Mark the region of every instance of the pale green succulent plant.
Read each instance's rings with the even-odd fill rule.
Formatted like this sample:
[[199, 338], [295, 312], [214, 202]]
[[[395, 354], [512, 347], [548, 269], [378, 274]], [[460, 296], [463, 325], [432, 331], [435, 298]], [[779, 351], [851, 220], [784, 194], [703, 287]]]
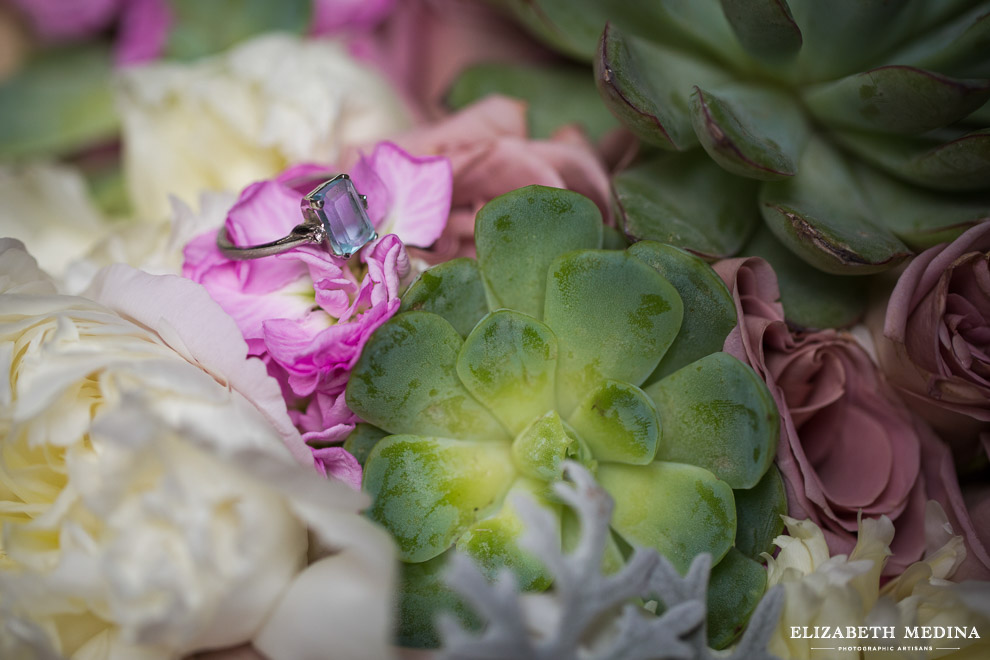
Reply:
[[[675, 244], [712, 259], [747, 253], [768, 257], [780, 272], [787, 315], [810, 325], [849, 324], [859, 312], [856, 285], [801, 270], [802, 261], [827, 274], [871, 274], [895, 266], [915, 252], [953, 237], [990, 214], [990, 1], [981, 0], [500, 0], [539, 38], [569, 56], [592, 63], [600, 94], [613, 114], [644, 143], [659, 149], [613, 179], [618, 223], [632, 241], [645, 238]], [[455, 97], [480, 86], [481, 72], [472, 71], [455, 89]], [[487, 75], [487, 88], [512, 93], [525, 87]], [[801, 297], [823, 297], [843, 309], [812, 309]], [[755, 230], [760, 234], [753, 245], [746, 244]]]
[[552, 484], [562, 478], [564, 460], [573, 459], [590, 469], [616, 502], [606, 568], [619, 569], [632, 546], [656, 548], [683, 572], [698, 553], [709, 552], [716, 563], [709, 593], [711, 642], [725, 646], [740, 630], [765, 589], [765, 573], [758, 560], [781, 528], [779, 516], [786, 508], [781, 480], [773, 464], [778, 436], [778, 413], [768, 389], [752, 369], [720, 350], [737, 318], [726, 286], [702, 260], [677, 248], [644, 240], [626, 250], [602, 250], [602, 217], [593, 203], [575, 192], [532, 186], [496, 198], [479, 212], [476, 224], [477, 259], [456, 259], [425, 271], [404, 296], [402, 311], [372, 335], [350, 377], [346, 400], [353, 411], [381, 431], [362, 425], [346, 445], [364, 460], [364, 488], [374, 499], [368, 514], [393, 533], [404, 565], [400, 642], [419, 646], [436, 642], [432, 616], [446, 607], [466, 614], [439, 580], [447, 554], [454, 547], [473, 556], [491, 577], [507, 566], [526, 590], [551, 588], [551, 572], [515, 544], [523, 525], [513, 505], [514, 493], [528, 492], [555, 514], [565, 546], [578, 532], [553, 494]]

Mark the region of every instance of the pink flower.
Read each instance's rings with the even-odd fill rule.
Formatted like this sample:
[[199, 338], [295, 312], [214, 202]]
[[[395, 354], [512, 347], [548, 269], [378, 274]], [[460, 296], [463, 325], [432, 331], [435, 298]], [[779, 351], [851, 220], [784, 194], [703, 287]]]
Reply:
[[[606, 219], [610, 218], [608, 174], [603, 163], [581, 131], [573, 127], [560, 129], [550, 140], [529, 140], [525, 104], [505, 97], [493, 96], [474, 104], [447, 118], [396, 137], [394, 142], [410, 152], [436, 155], [448, 158], [452, 167], [453, 183], [452, 206], [449, 220], [443, 233], [424, 257], [433, 263], [457, 256], [474, 256], [473, 235], [475, 214], [486, 202], [513, 189], [532, 184], [571, 189], [586, 195], [598, 205]], [[420, 241], [412, 244], [424, 247], [430, 245], [429, 236], [422, 236]]]
[[937, 499], [948, 512], [956, 529], [973, 529], [961, 500], [958, 483], [947, 447], [921, 422], [915, 419], [884, 380], [866, 352], [851, 335], [830, 330], [811, 333], [791, 333], [784, 319], [776, 277], [768, 263], [758, 258], [724, 260], [714, 266], [732, 291], [740, 321], [726, 341], [724, 349], [750, 365], [766, 380], [781, 413], [781, 439], [777, 459], [786, 486], [791, 517], [809, 518], [822, 528], [832, 553], [850, 553], [855, 544], [859, 515], [872, 518], [887, 515], [898, 529], [891, 547], [893, 554], [884, 571], [896, 575], [921, 556], [925, 546], [925, 506], [928, 499]]
[[421, 119], [432, 119], [446, 115], [443, 97], [459, 73], [472, 64], [492, 61], [526, 63], [551, 60], [554, 56], [523, 32], [521, 28], [493, 8], [472, 0], [401, 0], [378, 31], [357, 35], [351, 42], [352, 53], [378, 66], [406, 97], [412, 110]]
[[115, 56], [118, 65], [128, 65], [156, 59], [164, 50], [171, 21], [171, 16], [166, 0], [14, 0], [15, 4], [24, 12], [40, 37], [51, 42], [67, 41], [92, 37], [115, 25], [118, 31]]
[[901, 275], [889, 299], [881, 332], [875, 332], [880, 364], [905, 400], [950, 441], [962, 460], [970, 460], [982, 451], [976, 438], [980, 432], [990, 432], [990, 263], [990, 222], [985, 222], [968, 230], [950, 244], [936, 246], [918, 255]]
[[326, 35], [339, 33], [345, 30], [365, 31], [373, 28], [392, 12], [395, 4], [395, 0], [314, 0], [311, 33], [315, 35]]
[[[401, 236], [430, 241], [441, 232], [450, 207], [450, 163], [439, 157], [414, 158], [391, 144], [381, 144], [353, 169], [355, 187], [369, 198], [369, 215], [377, 228], [396, 231], [365, 247], [359, 259], [345, 260], [330, 254], [320, 246], [306, 245], [273, 257], [235, 262], [223, 256], [216, 245], [216, 233], [212, 231], [191, 240], [184, 251], [183, 275], [203, 284], [215, 300], [234, 318], [253, 354], [263, 359], [282, 387], [293, 420], [311, 447], [318, 470], [343, 478], [360, 481], [360, 469], [351, 455], [334, 445], [349, 435], [357, 419], [345, 404], [344, 391], [348, 376], [370, 334], [399, 310], [400, 279], [410, 270]], [[328, 176], [326, 168], [313, 165], [295, 166], [274, 179], [248, 185], [227, 215], [226, 228], [231, 241], [238, 245], [260, 244], [287, 235], [302, 219], [299, 205], [303, 195]]]

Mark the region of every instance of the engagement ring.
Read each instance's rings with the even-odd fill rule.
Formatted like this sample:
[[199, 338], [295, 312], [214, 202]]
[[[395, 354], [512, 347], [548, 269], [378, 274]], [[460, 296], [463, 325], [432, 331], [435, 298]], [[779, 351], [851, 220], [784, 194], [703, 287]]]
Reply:
[[334, 255], [347, 258], [378, 237], [367, 215], [367, 197], [359, 194], [347, 174], [339, 174], [320, 184], [301, 200], [301, 210], [305, 221], [294, 228], [287, 236], [271, 242], [252, 246], [235, 246], [229, 239], [225, 226], [218, 231], [217, 244], [222, 253], [230, 259], [239, 260], [253, 259], [278, 254], [304, 244], [322, 244]]

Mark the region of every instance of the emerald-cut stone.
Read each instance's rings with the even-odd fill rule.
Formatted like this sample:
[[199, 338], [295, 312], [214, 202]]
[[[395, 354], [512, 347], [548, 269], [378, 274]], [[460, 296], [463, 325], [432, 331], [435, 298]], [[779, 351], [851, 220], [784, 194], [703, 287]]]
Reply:
[[302, 211], [308, 221], [320, 224], [324, 229], [327, 241], [333, 253], [346, 258], [377, 237], [375, 230], [368, 217], [363, 200], [347, 175], [339, 175], [316, 188], [302, 200]]

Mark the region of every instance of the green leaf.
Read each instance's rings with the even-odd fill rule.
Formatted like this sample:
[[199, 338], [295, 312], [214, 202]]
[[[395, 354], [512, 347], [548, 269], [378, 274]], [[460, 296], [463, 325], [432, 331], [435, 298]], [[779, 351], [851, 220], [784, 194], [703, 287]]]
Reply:
[[398, 587], [398, 615], [396, 642], [399, 646], [413, 648], [437, 648], [442, 641], [434, 623], [441, 614], [453, 616], [468, 630], [479, 630], [482, 626], [482, 621], [447, 584], [445, 577], [448, 559], [453, 549], [427, 562], [409, 564], [404, 562], [400, 563], [400, 577]]
[[865, 134], [861, 132], [839, 131], [835, 133], [842, 145], [852, 150], [864, 159], [900, 178], [927, 188], [948, 191], [981, 191], [990, 190], [990, 128], [985, 128], [943, 141], [929, 136], [916, 138]]
[[707, 595], [708, 615], [708, 639], [711, 646], [716, 649], [722, 649], [728, 646], [742, 633], [751, 615], [765, 592], [767, 584], [766, 571], [763, 566], [732, 548], [720, 562], [712, 568]]
[[882, 211], [880, 218], [885, 226], [913, 250], [919, 252], [940, 243], [952, 241], [967, 229], [990, 217], [990, 195], [984, 194], [949, 193], [929, 191], [896, 180], [865, 164], [859, 164], [855, 171], [874, 207]]
[[594, 64], [599, 91], [612, 113], [630, 130], [645, 142], [668, 149], [685, 150], [697, 145], [697, 138], [691, 124], [690, 97], [695, 85], [709, 86], [727, 81], [727, 73], [701, 59], [627, 34], [611, 23], [605, 30]]
[[638, 385], [652, 372], [677, 335], [683, 315], [683, 307], [677, 291], [650, 266], [624, 252], [583, 250], [572, 252], [555, 259], [549, 270], [544, 319], [558, 339], [557, 401], [559, 411], [566, 417], [587, 394], [606, 377]]
[[344, 441], [343, 448], [354, 456], [362, 466], [365, 464], [367, 457], [376, 444], [384, 437], [389, 434], [384, 431], [370, 424], [364, 423], [358, 423], [353, 430]]
[[905, 66], [885, 66], [812, 87], [802, 93], [805, 105], [815, 117], [828, 125], [888, 133], [921, 133], [950, 124], [970, 114], [990, 98], [990, 81], [983, 79], [956, 79], [926, 70]]
[[643, 466], [654, 460], [660, 437], [661, 426], [655, 403], [640, 389], [630, 384], [606, 379], [574, 410], [568, 421], [599, 462], [617, 462]]
[[363, 419], [391, 433], [407, 433], [469, 439], [485, 438], [508, 439], [506, 432], [492, 415], [469, 394], [457, 377], [456, 361], [463, 342], [452, 326], [440, 316], [424, 311], [411, 311], [396, 316], [377, 330], [366, 344], [358, 361], [351, 373], [346, 392], [347, 405]]
[[675, 245], [712, 259], [728, 257], [737, 253], [760, 220], [756, 204], [757, 183], [734, 176], [714, 164], [705, 153], [698, 150], [687, 154], [663, 154], [616, 174], [613, 180], [613, 194], [617, 208], [617, 218], [627, 236], [634, 240], [647, 239]]
[[950, 76], [986, 78], [990, 76], [990, 15], [984, 2], [939, 28], [929, 32], [889, 58], [892, 63], [911, 65], [940, 72]]
[[563, 424], [559, 415], [554, 409], [535, 420], [516, 437], [512, 445], [512, 453], [517, 469], [524, 475], [547, 482], [555, 481], [561, 479], [563, 474], [563, 461], [572, 453], [576, 440]]
[[402, 296], [401, 312], [416, 310], [421, 310], [434, 313], [446, 319], [462, 337], [466, 337], [481, 318], [488, 313], [488, 308], [484, 286], [476, 261], [468, 258], [457, 258], [434, 266], [421, 273]]
[[537, 318], [542, 318], [548, 265], [559, 255], [575, 249], [600, 247], [602, 240], [602, 219], [597, 206], [584, 196], [571, 191], [540, 186], [528, 186], [505, 194], [490, 201], [477, 213], [475, 235], [479, 266], [490, 293], [492, 310], [502, 307], [513, 309]]
[[269, 31], [277, 31], [304, 34], [310, 23], [310, 0], [285, 0], [275, 3], [265, 0], [169, 0], [170, 27], [165, 49], [165, 56], [172, 59], [195, 59], [227, 49], [255, 35]]
[[537, 2], [530, 0], [501, 0], [501, 4], [506, 5], [532, 34], [553, 48], [577, 59], [589, 60], [592, 56], [597, 39], [609, 17], [609, 6], [605, 3], [593, 0], [541, 0]]
[[806, 141], [808, 132], [801, 112], [788, 95], [770, 88], [762, 88], [746, 85], [731, 85], [711, 92], [695, 85], [691, 100], [692, 126], [702, 146], [715, 162], [731, 173], [758, 180], [778, 180], [795, 175], [798, 159]]
[[811, 265], [823, 271], [838, 274], [870, 274], [891, 268], [910, 256], [909, 250], [897, 237], [878, 223], [866, 199], [862, 196], [845, 159], [820, 139], [812, 139], [799, 163], [800, 173], [788, 180], [763, 184], [760, 194], [760, 209], [768, 226], [782, 243]]
[[815, 81], [834, 79], [862, 69], [880, 55], [905, 38], [914, 25], [913, 0], [831, 0], [825, 3], [818, 0], [788, 0], [793, 16], [803, 34], [803, 47], [796, 63], [798, 80]]
[[552, 511], [559, 524], [561, 506], [547, 501], [542, 495], [544, 484], [520, 478], [511, 488], [505, 498], [505, 505], [494, 515], [480, 520], [467, 530], [456, 544], [457, 549], [470, 555], [487, 578], [494, 583], [502, 569], [509, 569], [515, 575], [519, 589], [527, 591], [542, 591], [548, 588], [552, 581], [552, 576], [540, 560], [533, 554], [519, 547], [518, 540], [525, 530], [525, 525], [513, 504], [516, 496], [524, 496]]
[[486, 406], [514, 437], [536, 418], [555, 407], [555, 375], [557, 367], [557, 340], [550, 328], [532, 317], [510, 310], [499, 310], [484, 318], [467, 338], [457, 360], [457, 374], [468, 391], [479, 401]]
[[112, 62], [108, 47], [90, 45], [48, 51], [29, 61], [17, 74], [0, 85], [0, 159], [65, 155], [93, 144], [111, 139], [116, 135], [119, 125], [111, 88]]
[[800, 29], [794, 20], [786, 0], [721, 0], [722, 9], [728, 21], [740, 42], [749, 53], [761, 58], [776, 59], [785, 59], [796, 54], [802, 46], [802, 35]]
[[777, 467], [773, 464], [757, 485], [750, 489], [734, 490], [735, 503], [737, 515], [737, 527], [735, 541], [735, 548], [744, 555], [756, 561], [761, 561], [761, 553], [771, 553], [774, 547], [773, 540], [783, 532], [784, 524], [781, 516], [787, 513], [787, 501], [783, 480]]
[[509, 445], [501, 442], [471, 441], [408, 435], [393, 435], [380, 440], [366, 460], [362, 488], [374, 499], [367, 515], [387, 529], [397, 543], [400, 559], [409, 562], [427, 561], [445, 551], [475, 522], [497, 511], [516, 476]]
[[611, 526], [627, 543], [658, 549], [683, 575], [687, 571], [693, 558], [703, 552], [711, 553], [714, 561], [720, 560], [730, 549], [735, 534], [736, 518], [732, 492], [728, 485], [703, 468], [690, 465], [657, 461], [645, 466], [632, 466], [612, 463], [600, 465], [597, 480], [616, 499]]
[[756, 485], [771, 465], [776, 454], [779, 431], [779, 416], [774, 400], [762, 379], [749, 367], [727, 353], [718, 352], [700, 359], [646, 388], [646, 392], [656, 403], [663, 425], [663, 434], [656, 460], [693, 464], [707, 469], [733, 488], [749, 488]]
[[761, 257], [770, 263], [777, 275], [781, 299], [788, 322], [799, 327], [812, 329], [850, 327], [863, 317], [867, 304], [869, 287], [862, 284], [860, 279], [852, 280], [847, 276], [829, 274], [811, 266], [784, 246], [766, 227], [761, 227], [742, 251], [744, 255]]
[[547, 139], [558, 129], [567, 124], [578, 123], [594, 141], [619, 124], [604, 105], [595, 85], [593, 71], [588, 67], [572, 67], [561, 64], [551, 67], [502, 63], [491, 63], [470, 67], [460, 74], [447, 96], [447, 101], [454, 109], [460, 109], [491, 94], [499, 94], [525, 100], [528, 107], [527, 113], [530, 133], [534, 138]]
[[641, 241], [627, 249], [630, 254], [648, 264], [670, 282], [678, 292], [684, 306], [684, 316], [680, 331], [655, 371], [644, 382], [650, 384], [692, 362], [713, 352], [721, 351], [726, 337], [737, 323], [735, 306], [728, 288], [715, 271], [699, 258], [681, 249], [651, 241]]

